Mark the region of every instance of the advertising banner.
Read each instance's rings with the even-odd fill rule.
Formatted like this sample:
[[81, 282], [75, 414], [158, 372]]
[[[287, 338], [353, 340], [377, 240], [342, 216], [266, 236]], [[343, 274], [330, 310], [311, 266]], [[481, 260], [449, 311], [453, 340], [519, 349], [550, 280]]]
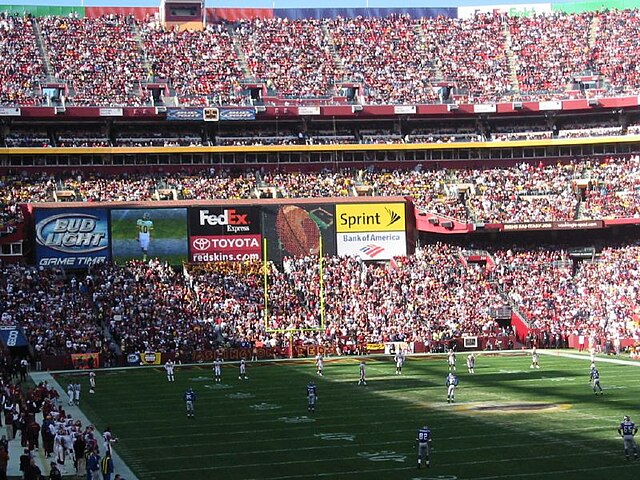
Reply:
[[335, 220], [335, 206], [331, 204], [300, 204], [298, 205], [267, 205], [262, 208], [263, 228], [263, 236], [267, 238], [268, 246], [268, 260], [280, 263], [284, 257], [301, 257], [309, 255], [318, 255], [321, 237], [324, 255], [336, 255]]
[[99, 116], [108, 117], [119, 117], [123, 116], [123, 108], [100, 108], [99, 111]]
[[239, 261], [262, 260], [262, 239], [261, 235], [238, 235], [234, 236], [190, 236], [190, 262], [196, 262]]
[[524, 231], [547, 230], [569, 230], [592, 229], [599, 229], [604, 227], [604, 222], [601, 220], [574, 220], [572, 221], [557, 221], [539, 222], [517, 223], [504, 223], [502, 230], [505, 231]]
[[57, 266], [65, 268], [84, 268], [97, 264], [105, 263], [110, 259], [109, 248], [108, 214], [106, 209], [91, 209], [87, 208], [65, 209], [35, 209], [36, 262], [40, 266]]
[[241, 207], [196, 206], [189, 208], [189, 230], [191, 235], [236, 235], [261, 234], [261, 221], [260, 208], [252, 206]]
[[152, 352], [148, 351], [140, 354], [140, 365], [161, 365], [161, 353], [157, 352]]
[[394, 106], [394, 114], [416, 114], [417, 108], [415, 105], [398, 105]]
[[256, 111], [254, 107], [244, 108], [240, 107], [236, 108], [223, 108], [219, 108], [218, 117], [219, 121], [247, 121], [256, 119]]
[[260, 260], [262, 255], [261, 217], [259, 207], [223, 207], [208, 206], [189, 208], [190, 256], [190, 262], [233, 261]]
[[337, 222], [336, 229], [337, 232], [372, 232], [395, 231], [405, 231], [405, 203], [362, 203], [360, 204], [336, 204], [336, 211]]
[[545, 13], [550, 13], [552, 10], [551, 3], [533, 3], [529, 4], [500, 4], [480, 6], [481, 5], [465, 6], [458, 7], [458, 18], [472, 18], [480, 13], [491, 14], [498, 13], [505, 14], [512, 17], [528, 17]]
[[0, 116], [21, 116], [21, 112], [20, 108], [14, 107], [1, 107], [0, 110]]
[[366, 260], [389, 260], [396, 256], [405, 256], [407, 252], [406, 243], [406, 232], [357, 232], [355, 233], [337, 233], [337, 250], [339, 255], [348, 256], [356, 256]]
[[20, 347], [27, 346], [28, 342], [23, 332], [18, 326], [14, 325], [4, 325], [0, 327], [0, 337], [2, 341], [6, 347]]
[[117, 263], [124, 263], [130, 260], [139, 260], [144, 261], [155, 259], [175, 265], [179, 265], [186, 261], [188, 256], [187, 221], [187, 208], [148, 208], [146, 209], [117, 209], [111, 210], [111, 241], [113, 260]]
[[96, 368], [100, 366], [99, 357], [100, 353], [85, 353], [83, 354], [71, 354], [72, 363], [75, 369], [92, 369]]
[[166, 121], [203, 121], [204, 117], [203, 108], [167, 108], [166, 115]]

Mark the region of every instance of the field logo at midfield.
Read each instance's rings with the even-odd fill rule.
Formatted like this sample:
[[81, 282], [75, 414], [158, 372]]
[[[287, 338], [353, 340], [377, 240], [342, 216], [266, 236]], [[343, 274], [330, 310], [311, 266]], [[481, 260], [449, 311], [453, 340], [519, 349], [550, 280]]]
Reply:
[[341, 440], [350, 441], [354, 441], [355, 435], [344, 433], [320, 433], [318, 434], [314, 434], [314, 436], [323, 440], [332, 441], [337, 441]]
[[480, 403], [473, 403], [464, 405], [460, 404], [456, 406], [455, 410], [471, 413], [501, 413], [505, 414], [520, 413], [530, 413], [567, 410], [572, 407], [570, 404], [563, 404], [539, 402], [506, 402], [502, 403], [494, 402], [484, 402]]
[[316, 421], [314, 420], [316, 419], [305, 416], [296, 416], [292, 417], [282, 417], [278, 418], [285, 423], [294, 424], [308, 423], [312, 423]]
[[232, 399], [247, 399], [252, 398], [255, 396], [254, 395], [250, 393], [238, 392], [236, 393], [227, 394], [226, 397]]
[[391, 461], [400, 463], [404, 463], [406, 460], [406, 455], [399, 454], [394, 451], [385, 451], [373, 452], [362, 452], [358, 453], [358, 456], [365, 458], [371, 461], [378, 462]]

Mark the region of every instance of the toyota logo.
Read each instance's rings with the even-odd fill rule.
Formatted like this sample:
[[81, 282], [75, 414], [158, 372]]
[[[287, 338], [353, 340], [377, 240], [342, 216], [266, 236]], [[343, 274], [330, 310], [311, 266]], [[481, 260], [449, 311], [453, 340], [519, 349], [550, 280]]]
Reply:
[[197, 238], [193, 240], [192, 245], [195, 250], [203, 251], [208, 249], [211, 245], [211, 241], [205, 238]]

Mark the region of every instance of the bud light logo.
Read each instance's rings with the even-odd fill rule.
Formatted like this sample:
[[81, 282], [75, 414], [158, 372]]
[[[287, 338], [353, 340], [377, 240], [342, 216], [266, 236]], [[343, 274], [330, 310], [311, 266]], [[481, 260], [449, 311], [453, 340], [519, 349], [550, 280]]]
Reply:
[[47, 217], [37, 223], [36, 228], [36, 239], [38, 244], [56, 251], [64, 253], [83, 254], [96, 252], [108, 248], [107, 224], [95, 215], [79, 213], [64, 213]]

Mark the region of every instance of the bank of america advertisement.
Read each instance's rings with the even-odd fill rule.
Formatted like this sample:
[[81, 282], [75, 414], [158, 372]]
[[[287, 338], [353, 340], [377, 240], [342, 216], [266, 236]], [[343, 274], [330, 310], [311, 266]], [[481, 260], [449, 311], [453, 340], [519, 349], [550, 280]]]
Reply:
[[261, 216], [259, 207], [227, 207], [204, 206], [189, 208], [189, 230], [190, 262], [239, 261], [262, 260]]
[[64, 268], [85, 268], [93, 265], [105, 263], [110, 260], [109, 241], [108, 213], [106, 209], [35, 209], [36, 262], [40, 266], [58, 266]]
[[336, 204], [337, 254], [343, 256], [356, 256], [366, 260], [389, 260], [396, 256], [405, 256], [407, 251], [405, 203], [381, 203], [379, 204]]

